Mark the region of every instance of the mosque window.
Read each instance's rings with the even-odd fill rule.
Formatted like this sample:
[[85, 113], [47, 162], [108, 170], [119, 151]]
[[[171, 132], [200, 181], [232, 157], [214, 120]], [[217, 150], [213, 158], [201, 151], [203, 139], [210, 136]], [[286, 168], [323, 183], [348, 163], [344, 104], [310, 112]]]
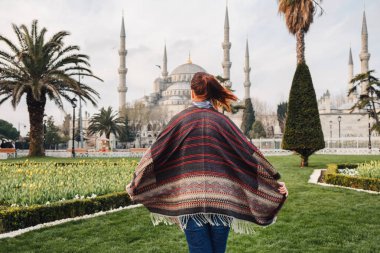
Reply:
[[148, 132], [149, 131], [152, 131], [152, 125], [149, 123], [147, 127]]

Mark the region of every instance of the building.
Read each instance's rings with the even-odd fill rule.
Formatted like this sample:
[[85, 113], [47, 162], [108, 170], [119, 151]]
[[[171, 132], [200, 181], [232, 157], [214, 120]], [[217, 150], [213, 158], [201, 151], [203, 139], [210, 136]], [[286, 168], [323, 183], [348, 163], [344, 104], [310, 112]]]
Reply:
[[[355, 104], [358, 101], [359, 95], [364, 93], [368, 84], [368, 83], [363, 82], [360, 87], [360, 92], [353, 93], [346, 97], [344, 103], [338, 106], [336, 102], [332, 100], [330, 93], [328, 90], [322, 95], [318, 101], [318, 105], [322, 127], [325, 140], [334, 138], [353, 137], [368, 137], [369, 131], [368, 127], [372, 119], [369, 118], [367, 110], [353, 110], [351, 109]], [[365, 12], [363, 12], [362, 28], [361, 33], [361, 51], [359, 55], [359, 58], [361, 62], [361, 69], [360, 73], [366, 73], [369, 69], [369, 63], [370, 55], [368, 51], [368, 32]], [[349, 51], [348, 70], [348, 76], [347, 85], [345, 89], [347, 92], [351, 89], [353, 84], [350, 82], [354, 76], [354, 64], [351, 47]]]
[[[144, 122], [141, 121], [133, 122], [132, 126], [138, 135], [134, 144], [135, 147], [146, 147], [153, 143], [154, 139], [168, 120], [173, 116], [191, 105], [190, 82], [194, 74], [198, 72], [207, 72], [204, 68], [199, 65], [192, 62], [190, 55], [187, 62], [176, 67], [169, 73], [167, 67], [168, 57], [166, 44], [164, 48], [161, 76], [157, 77], [153, 82], [151, 93], [137, 100], [137, 102], [150, 110], [156, 110], [156, 114], [161, 114], [160, 120], [152, 118], [150, 118]], [[127, 88], [126, 83], [126, 79], [127, 69], [125, 65], [125, 59], [127, 52], [125, 45], [125, 38], [124, 19], [122, 19], [119, 54], [120, 58], [119, 77], [119, 85], [118, 89], [119, 95], [119, 112], [122, 112], [126, 105], [125, 100]], [[228, 79], [224, 86], [231, 88], [230, 71], [232, 64], [230, 60], [230, 55], [231, 43], [229, 39], [229, 23], [228, 8], [226, 8], [224, 23], [224, 41], [222, 42], [223, 56], [222, 69], [223, 67], [223, 78]], [[251, 84], [250, 79], [249, 48], [247, 39], [246, 46], [244, 70], [245, 76], [244, 88], [245, 92], [244, 98], [250, 98], [250, 90]], [[239, 126], [241, 125], [242, 117], [242, 109], [238, 113], [227, 115]]]

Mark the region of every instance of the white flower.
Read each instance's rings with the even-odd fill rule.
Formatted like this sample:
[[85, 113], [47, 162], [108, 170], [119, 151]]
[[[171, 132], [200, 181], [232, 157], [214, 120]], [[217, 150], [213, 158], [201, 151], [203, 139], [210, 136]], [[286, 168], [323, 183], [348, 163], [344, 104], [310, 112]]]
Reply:
[[50, 205], [50, 202], [48, 201], [47, 200], [46, 205]]

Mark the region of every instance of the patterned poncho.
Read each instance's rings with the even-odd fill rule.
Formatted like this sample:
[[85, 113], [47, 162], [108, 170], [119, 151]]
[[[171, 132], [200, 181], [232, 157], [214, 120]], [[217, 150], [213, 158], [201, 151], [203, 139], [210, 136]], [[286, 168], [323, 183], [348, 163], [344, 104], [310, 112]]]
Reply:
[[276, 215], [287, 198], [278, 191], [279, 185], [276, 180], [280, 178], [279, 174], [263, 156], [257, 148], [249, 142], [233, 122], [224, 115], [211, 108], [204, 108], [190, 107], [173, 117], [166, 128], [161, 132], [156, 141], [144, 155], [135, 171], [133, 180], [127, 187], [128, 193], [135, 202], [141, 203], [152, 213], [152, 220], [155, 225], [161, 222], [168, 224], [176, 223], [184, 229], [190, 216], [200, 225], [208, 222], [212, 224], [222, 221], [224, 225], [230, 226], [235, 232], [248, 233], [253, 232], [252, 224], [263, 226], [272, 224], [276, 220]]

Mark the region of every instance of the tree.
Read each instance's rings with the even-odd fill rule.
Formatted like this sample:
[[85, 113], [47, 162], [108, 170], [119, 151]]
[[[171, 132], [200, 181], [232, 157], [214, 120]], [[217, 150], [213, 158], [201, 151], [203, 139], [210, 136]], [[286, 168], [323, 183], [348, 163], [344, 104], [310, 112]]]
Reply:
[[374, 70], [370, 70], [370, 71], [356, 75], [350, 82], [353, 83], [353, 87], [349, 91], [348, 95], [356, 91], [361, 84], [364, 83], [366, 84], [366, 90], [362, 91], [360, 96], [358, 100], [355, 104], [351, 109], [352, 113], [356, 107], [358, 110], [366, 109], [370, 116], [375, 119], [375, 124], [373, 124], [372, 129], [380, 133], [380, 126], [379, 117], [380, 111], [377, 111], [377, 108], [379, 108], [380, 102], [380, 84], [379, 79], [373, 76]]
[[255, 113], [253, 109], [252, 103], [250, 98], [246, 98], [248, 99], [245, 99], [245, 108], [243, 111], [243, 115], [241, 127], [242, 132], [248, 137], [250, 136], [250, 131], [255, 120]]
[[278, 12], [284, 16], [286, 24], [288, 29], [291, 34], [295, 35], [297, 43], [297, 64], [305, 63], [305, 45], [304, 36], [308, 31], [316, 13], [318, 8], [320, 11], [320, 15], [324, 14], [320, 4], [323, 0], [278, 0]]
[[288, 103], [286, 102], [281, 102], [281, 103], [277, 105], [277, 117], [281, 131], [281, 133], [284, 133], [285, 123], [287, 115], [287, 111]]
[[64, 120], [62, 126], [62, 133], [65, 138], [70, 139], [70, 133], [71, 135], [70, 128], [70, 124], [72, 119], [70, 114], [66, 114], [64, 118]]
[[61, 109], [63, 109], [63, 100], [71, 102], [71, 97], [78, 96], [82, 99], [96, 105], [96, 98], [99, 98], [99, 94], [83, 82], [78, 82], [76, 76], [80, 75], [100, 79], [92, 74], [87, 55], [78, 53], [80, 47], [71, 45], [65, 47], [64, 40], [70, 33], [66, 31], [61, 31], [55, 34], [47, 41], [45, 37], [47, 30], [46, 28], [38, 29], [38, 21], [33, 20], [30, 31], [24, 24], [19, 27], [13, 24], [13, 28], [19, 44], [14, 43], [0, 34], [0, 42], [5, 43], [9, 51], [0, 50], [0, 104], [9, 99], [14, 108], [19, 104], [23, 96], [26, 95], [26, 102], [29, 114], [30, 130], [30, 141], [29, 156], [45, 156], [45, 151], [43, 145], [44, 136], [43, 121], [44, 112], [47, 99], [51, 100]]
[[290, 92], [288, 105], [287, 118], [285, 125], [285, 129], [282, 142], [282, 149], [291, 150], [297, 152], [301, 157], [301, 167], [308, 166], [308, 158], [316, 151], [325, 147], [324, 139], [320, 121], [316, 98], [310, 73], [306, 64], [299, 64], [297, 67], [292, 84]]
[[257, 120], [257, 121], [254, 122], [252, 126], [252, 130], [249, 132], [250, 136], [250, 138], [256, 139], [261, 138], [266, 138], [266, 133], [263, 125], [262, 122]]
[[308, 166], [308, 157], [318, 150], [324, 148], [324, 142], [318, 110], [318, 106], [310, 72], [305, 60], [305, 45], [304, 36], [308, 31], [318, 9], [320, 10], [320, 15], [324, 14], [320, 4], [323, 0], [278, 0], [278, 12], [283, 15], [288, 29], [291, 34], [295, 35], [297, 43], [297, 68], [293, 80], [289, 96], [289, 100], [287, 116], [282, 144], [282, 148], [297, 152], [301, 157], [301, 167]]
[[121, 134], [120, 133], [119, 140], [122, 142], [133, 142], [135, 139], [136, 135], [135, 130], [134, 132], [132, 128], [130, 125], [129, 120], [127, 115], [126, 114], [123, 118], [124, 122], [123, 122]]
[[[105, 134], [105, 136], [108, 140], [110, 139], [110, 135], [112, 132], [115, 136], [119, 136], [122, 132], [123, 119], [122, 118], [117, 116], [117, 112], [113, 112], [112, 108], [110, 107], [109, 106], [106, 110], [103, 106], [103, 108], [101, 108], [99, 113], [95, 114], [94, 115], [90, 120], [89, 123], [88, 132], [90, 135], [93, 134], [97, 134], [101, 135]], [[109, 148], [111, 148], [110, 143], [109, 144]]]
[[49, 116], [46, 122], [45, 142], [45, 148], [52, 149], [54, 149], [55, 145], [56, 145], [62, 142], [62, 138], [60, 135], [60, 130], [58, 126], [56, 126], [54, 120], [52, 116]]
[[14, 140], [18, 139], [20, 135], [16, 128], [14, 128], [12, 124], [4, 120], [1, 120], [0, 118], [0, 138], [11, 139], [9, 140]]

